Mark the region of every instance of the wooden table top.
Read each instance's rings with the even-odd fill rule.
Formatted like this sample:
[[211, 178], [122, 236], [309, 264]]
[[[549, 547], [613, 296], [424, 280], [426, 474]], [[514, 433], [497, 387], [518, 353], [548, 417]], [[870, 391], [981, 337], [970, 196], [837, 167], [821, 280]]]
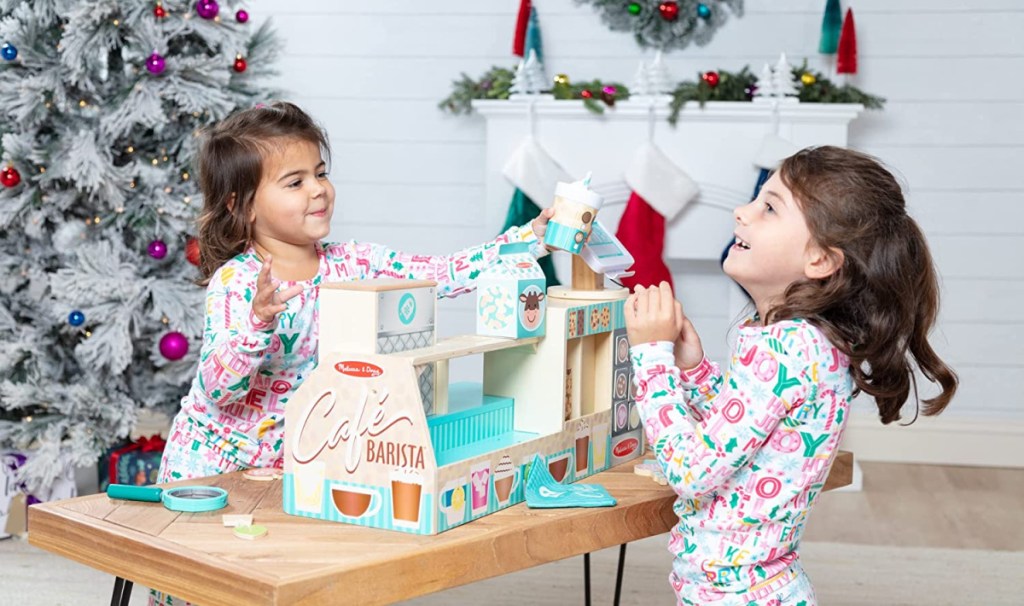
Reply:
[[[434, 536], [420, 536], [287, 515], [282, 512], [282, 481], [258, 482], [235, 473], [178, 483], [216, 485], [229, 491], [229, 506], [214, 513], [175, 513], [158, 504], [110, 500], [104, 493], [37, 505], [29, 508], [29, 543], [108, 573], [206, 605], [265, 604], [387, 604], [667, 532], [678, 520], [671, 507], [676, 497], [671, 489], [632, 473], [635, 460], [581, 481], [604, 485], [619, 503], [612, 508], [530, 509], [522, 503]], [[268, 535], [256, 540], [241, 540], [222, 524], [221, 515], [235, 513], [253, 513], [255, 523], [268, 527]], [[840, 452], [830, 471], [825, 491], [851, 483], [853, 454]]]

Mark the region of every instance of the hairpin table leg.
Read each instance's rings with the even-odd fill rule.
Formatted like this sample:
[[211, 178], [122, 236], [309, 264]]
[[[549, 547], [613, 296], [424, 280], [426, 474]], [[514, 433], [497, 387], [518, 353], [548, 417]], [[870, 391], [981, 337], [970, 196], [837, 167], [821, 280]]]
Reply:
[[624, 567], [624, 563], [627, 543], [623, 543], [620, 547], [615, 589], [613, 606], [619, 606]]
[[128, 606], [130, 599], [133, 586], [133, 582], [119, 577], [117, 577], [115, 581], [111, 602], [111, 606]]
[[590, 553], [584, 553], [584, 572], [585, 594], [585, 606], [591, 606], [591, 594], [590, 571]]

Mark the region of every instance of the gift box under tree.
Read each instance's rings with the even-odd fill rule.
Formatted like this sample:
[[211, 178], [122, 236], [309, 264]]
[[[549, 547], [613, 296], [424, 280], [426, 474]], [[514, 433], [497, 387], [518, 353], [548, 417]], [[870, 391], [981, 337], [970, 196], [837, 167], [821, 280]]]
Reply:
[[[109, 483], [139, 485], [147, 485], [156, 483], [162, 454], [165, 444], [165, 440], [158, 435], [154, 435], [150, 437], [142, 437], [131, 443], [110, 453], [109, 464]], [[100, 488], [105, 490], [105, 485]]]

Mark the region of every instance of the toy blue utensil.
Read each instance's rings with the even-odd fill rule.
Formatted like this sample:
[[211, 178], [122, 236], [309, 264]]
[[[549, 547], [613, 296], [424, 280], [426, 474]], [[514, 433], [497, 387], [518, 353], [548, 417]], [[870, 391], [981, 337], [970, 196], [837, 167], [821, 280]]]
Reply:
[[535, 455], [531, 465], [525, 489], [525, 499], [529, 508], [599, 507], [614, 506], [616, 501], [603, 486], [594, 484], [577, 484], [563, 485], [553, 479], [544, 461], [539, 455]]
[[223, 489], [217, 487], [203, 486], [187, 486], [164, 489], [157, 486], [140, 486], [121, 484], [111, 484], [107, 490], [108, 497], [114, 499], [162, 503], [168, 510], [184, 512], [202, 512], [218, 510], [226, 506], [228, 493]]

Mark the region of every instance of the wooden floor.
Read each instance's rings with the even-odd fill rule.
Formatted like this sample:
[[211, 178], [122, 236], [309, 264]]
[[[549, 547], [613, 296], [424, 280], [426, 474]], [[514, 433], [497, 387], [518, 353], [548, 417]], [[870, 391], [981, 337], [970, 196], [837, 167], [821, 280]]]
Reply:
[[822, 494], [811, 513], [803, 540], [880, 545], [985, 549], [1024, 551], [1024, 469], [1013, 469], [919, 465], [862, 462], [863, 490], [859, 492], [827, 492]]

